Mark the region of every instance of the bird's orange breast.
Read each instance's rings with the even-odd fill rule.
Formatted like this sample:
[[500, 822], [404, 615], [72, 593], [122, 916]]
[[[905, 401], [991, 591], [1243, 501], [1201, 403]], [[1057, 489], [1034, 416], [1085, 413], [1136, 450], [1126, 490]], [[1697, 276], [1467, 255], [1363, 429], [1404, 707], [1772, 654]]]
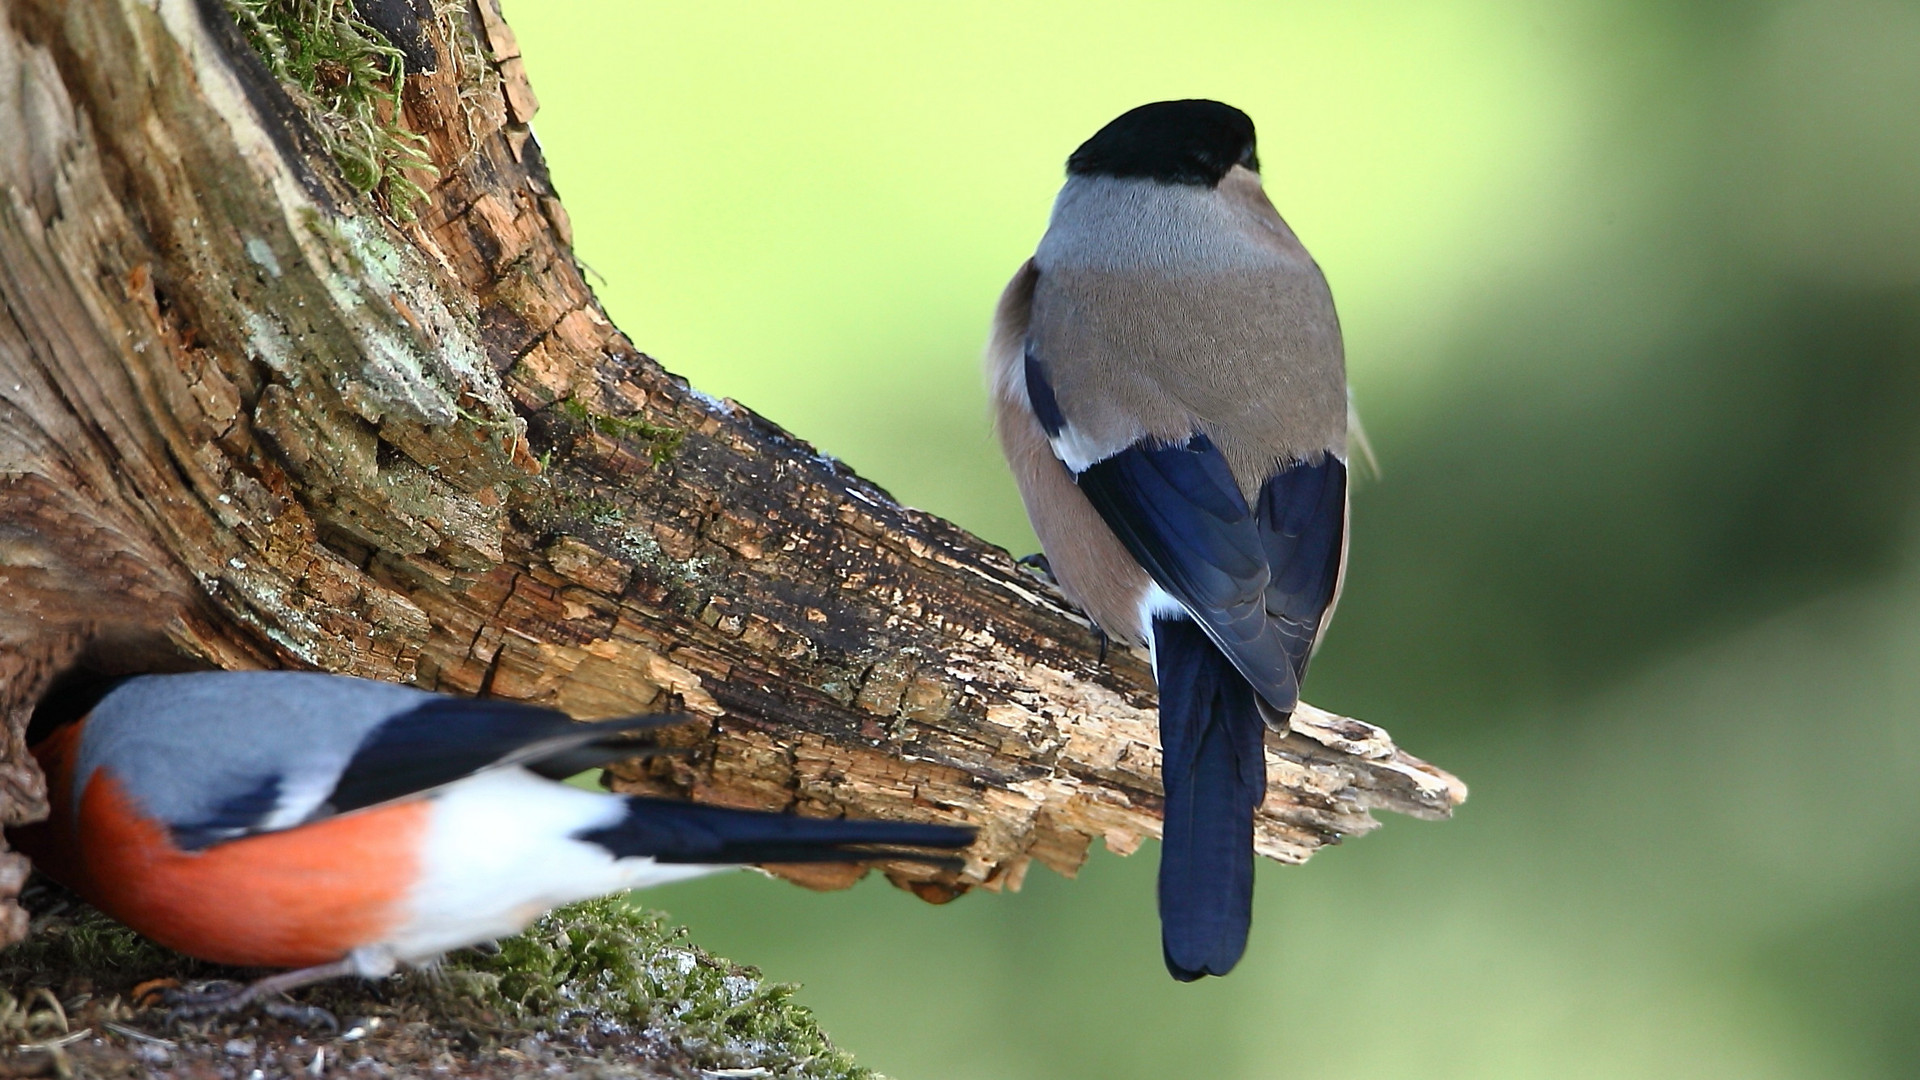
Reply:
[[93, 771], [76, 811], [62, 775], [70, 747], [35, 747], [53, 782], [52, 817], [28, 851], [53, 875], [103, 911], [157, 942], [203, 959], [236, 966], [303, 967], [337, 961], [355, 947], [377, 943], [404, 915], [403, 905], [419, 871], [430, 806], [423, 801], [397, 803], [220, 844], [193, 853], [176, 848], [166, 827], [142, 814], [120, 778], [104, 767]]

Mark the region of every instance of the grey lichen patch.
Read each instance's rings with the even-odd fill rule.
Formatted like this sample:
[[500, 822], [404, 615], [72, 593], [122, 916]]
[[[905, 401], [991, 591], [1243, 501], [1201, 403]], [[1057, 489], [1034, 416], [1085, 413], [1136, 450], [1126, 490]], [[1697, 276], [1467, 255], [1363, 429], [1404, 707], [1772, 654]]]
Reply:
[[650, 580], [701, 590], [711, 588], [715, 568], [711, 559], [702, 556], [676, 557], [641, 525], [634, 524], [635, 513], [612, 492], [596, 486], [569, 481], [562, 472], [552, 472], [527, 489], [528, 498], [516, 505], [515, 512], [524, 526], [534, 532], [554, 537], [576, 536], [591, 539], [596, 546], [629, 565]]
[[[497, 484], [523, 482], [534, 465], [524, 452], [525, 421], [515, 413], [479, 341], [474, 315], [456, 290], [446, 289], [418, 253], [373, 216], [332, 217], [307, 207], [298, 236], [325, 297], [294, 302], [333, 315], [324, 334], [293, 339], [272, 334], [270, 325], [249, 326], [250, 343], [277, 372], [320, 371], [341, 404], [355, 417], [377, 428], [380, 438], [469, 495]], [[298, 345], [297, 354], [281, 346]]]
[[341, 582], [320, 580], [331, 572], [344, 579], [345, 565], [322, 560], [312, 565], [302, 589], [285, 589], [285, 579], [271, 569], [257, 567], [238, 557], [230, 559], [218, 577], [200, 578], [207, 593], [233, 601], [232, 613], [301, 661], [319, 669], [374, 678], [391, 671], [396, 660], [416, 652], [431, 627], [426, 613], [398, 594], [374, 586], [342, 603], [325, 597]]
[[277, 258], [269, 244], [258, 236], [246, 236], [244, 246], [248, 257], [271, 276], [278, 279], [282, 274], [282, 270]]
[[298, 386], [302, 368], [296, 361], [296, 347], [279, 322], [257, 311], [249, 311], [244, 313], [249, 353], [255, 359], [287, 377], [290, 385]]
[[[439, 547], [448, 538], [406, 508], [418, 508], [421, 498], [395, 499], [393, 469], [382, 469], [379, 436], [370, 424], [313, 394], [298, 394], [278, 385], [267, 386], [254, 413], [254, 427], [279, 453], [282, 459], [308, 482], [309, 503], [319, 518], [371, 546], [403, 554], [415, 554]], [[396, 482], [403, 495], [419, 467], [402, 468]]]
[[907, 648], [885, 654], [877, 660], [864, 676], [855, 704], [865, 711], [884, 716], [894, 715], [899, 712], [905, 690], [919, 665], [919, 649]]
[[411, 170], [435, 175], [421, 136], [407, 129], [401, 119], [400, 97], [404, 76], [404, 55], [377, 30], [359, 18], [352, 3], [342, 0], [226, 0], [226, 5], [251, 45], [301, 108], [346, 181], [359, 190], [380, 196], [398, 219], [411, 221], [425, 192], [406, 174]]
[[712, 560], [698, 556], [683, 559], [670, 556], [653, 537], [638, 529], [629, 527], [618, 530], [611, 538], [610, 549], [619, 555], [641, 565], [651, 567], [662, 580], [674, 581], [689, 587], [703, 587], [710, 584], [714, 571]]
[[[327, 1009], [361, 1033], [350, 1040], [306, 1032], [245, 1014], [212, 1024], [163, 1030], [162, 1013], [133, 1000], [137, 985], [245, 976], [166, 951], [83, 905], [61, 899], [35, 919], [30, 939], [0, 955], [0, 1007], [12, 1002], [21, 1014], [18, 1037], [48, 1035], [102, 1021], [170, 1040], [164, 1060], [135, 1038], [120, 1045], [151, 1074], [157, 1065], [195, 1076], [201, 1060], [232, 1070], [235, 1038], [244, 1034], [248, 1059], [307, 1061], [321, 1048], [323, 1061], [377, 1074], [536, 1072], [652, 1076], [726, 1073], [807, 1080], [874, 1080], [822, 1032], [809, 1010], [794, 1001], [795, 986], [764, 981], [758, 972], [706, 954], [660, 916], [613, 896], [552, 912], [493, 952], [462, 951], [432, 969], [405, 973], [378, 983], [342, 979], [296, 992], [297, 1000]], [[114, 1060], [75, 1060], [85, 1074], [118, 1075]], [[93, 1053], [111, 1053], [115, 1044], [95, 1042]], [[35, 1002], [66, 1002], [61, 1013]]]
[[505, 558], [501, 547], [506, 525], [504, 508], [496, 501], [492, 506], [453, 487], [425, 468], [405, 458], [398, 458], [381, 471], [382, 487], [395, 510], [433, 530], [440, 539], [440, 554], [454, 567], [481, 571]]
[[633, 556], [623, 539], [626, 535], [627, 509], [606, 491], [594, 485], [574, 482], [550, 473], [541, 477], [527, 492], [531, 497], [517, 509], [527, 526], [538, 532], [555, 536], [592, 536], [600, 540], [599, 546], [627, 558]]
[[626, 523], [626, 512], [619, 504], [607, 499], [591, 497], [584, 497], [575, 501], [573, 509], [585, 522], [598, 529], [605, 530], [618, 529]]
[[353, 320], [363, 362], [355, 375], [344, 375], [340, 389], [349, 406], [376, 424], [389, 417], [439, 426], [460, 418], [459, 392], [462, 388], [489, 406], [490, 419], [503, 421], [513, 414], [472, 328], [472, 320], [451, 312], [421, 260], [401, 247], [377, 221], [360, 218], [331, 218], [314, 214], [308, 227], [334, 265], [324, 276], [325, 287], [338, 310]]

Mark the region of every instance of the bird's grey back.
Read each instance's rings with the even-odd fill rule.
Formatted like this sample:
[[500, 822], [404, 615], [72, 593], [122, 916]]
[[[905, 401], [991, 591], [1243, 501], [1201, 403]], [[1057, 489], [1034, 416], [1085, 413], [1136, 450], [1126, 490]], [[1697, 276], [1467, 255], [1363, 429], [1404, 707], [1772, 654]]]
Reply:
[[1318, 267], [1260, 191], [1258, 176], [1238, 167], [1216, 188], [1099, 176], [1074, 176], [1064, 186], [1034, 261], [1038, 271], [1029, 334], [1069, 424], [1081, 438], [1111, 454], [1144, 437], [1183, 440], [1196, 429], [1206, 432], [1221, 449], [1250, 494], [1277, 464], [1345, 450], [1346, 384], [1340, 332], [1330, 292]]
[[204, 822], [233, 800], [259, 790], [273, 777], [281, 803], [320, 803], [368, 733], [390, 717], [421, 705], [436, 696], [420, 690], [369, 680], [316, 673], [272, 672], [210, 672], [138, 677], [118, 686], [95, 707], [86, 723], [81, 753], [75, 764], [73, 790], [77, 798], [96, 767], [108, 767], [147, 814], [174, 825]]

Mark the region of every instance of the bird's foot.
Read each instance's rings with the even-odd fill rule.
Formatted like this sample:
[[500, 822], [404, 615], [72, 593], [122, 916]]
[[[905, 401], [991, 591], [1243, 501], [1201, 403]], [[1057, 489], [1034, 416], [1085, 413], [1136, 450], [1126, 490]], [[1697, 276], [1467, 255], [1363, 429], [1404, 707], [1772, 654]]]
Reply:
[[[1033, 553], [1017, 559], [1015, 564], [1039, 577], [1056, 588], [1061, 587], [1057, 577], [1053, 574], [1049, 560], [1044, 553]], [[1105, 631], [1096, 624], [1092, 627], [1097, 637], [1098, 663], [1102, 665], [1106, 663], [1111, 640]]]
[[1033, 553], [1017, 559], [1015, 564], [1038, 575], [1048, 582], [1057, 586], [1058, 582], [1053, 573], [1047, 556], [1043, 553]]
[[236, 1011], [244, 1007], [254, 999], [249, 986], [229, 980], [212, 980], [164, 989], [159, 995], [159, 1004], [167, 1010], [166, 1023], [171, 1027], [184, 1021], [204, 1019]]
[[338, 1019], [326, 1009], [294, 1002], [279, 994], [276, 987], [263, 987], [264, 980], [251, 984], [242, 984], [226, 980], [215, 980], [167, 990], [161, 997], [161, 1004], [167, 1008], [166, 1023], [171, 1027], [187, 1021], [209, 1019], [234, 1013], [255, 1005], [266, 1015], [316, 1030], [322, 1028], [337, 1032], [340, 1028]]
[[286, 991], [320, 981], [361, 972], [352, 959], [348, 958], [334, 963], [280, 973], [246, 984], [218, 980], [168, 989], [162, 994], [161, 1004], [168, 1007], [167, 1024], [173, 1025], [185, 1020], [202, 1019], [231, 1013], [255, 1004], [267, 1015], [315, 1029], [324, 1027], [337, 1032], [340, 1026], [336, 1017], [325, 1009], [293, 1002], [285, 997]]

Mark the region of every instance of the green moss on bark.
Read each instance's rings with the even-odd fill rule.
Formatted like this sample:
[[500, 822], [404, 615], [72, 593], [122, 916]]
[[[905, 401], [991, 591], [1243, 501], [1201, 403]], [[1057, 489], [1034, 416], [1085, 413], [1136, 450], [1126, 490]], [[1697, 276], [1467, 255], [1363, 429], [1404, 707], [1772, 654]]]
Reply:
[[415, 205], [426, 194], [407, 174], [409, 170], [436, 173], [425, 151], [426, 140], [402, 124], [400, 96], [405, 72], [403, 54], [378, 31], [358, 17], [350, 0], [226, 0], [226, 5], [253, 48], [299, 104], [347, 182], [360, 191], [380, 194], [396, 218], [412, 220]]
[[645, 445], [647, 457], [656, 467], [670, 462], [684, 440], [685, 432], [667, 426], [654, 424], [636, 416], [618, 417], [593, 410], [587, 403], [576, 397], [559, 402], [560, 411], [576, 425], [590, 428], [604, 437], [624, 442], [639, 442]]

